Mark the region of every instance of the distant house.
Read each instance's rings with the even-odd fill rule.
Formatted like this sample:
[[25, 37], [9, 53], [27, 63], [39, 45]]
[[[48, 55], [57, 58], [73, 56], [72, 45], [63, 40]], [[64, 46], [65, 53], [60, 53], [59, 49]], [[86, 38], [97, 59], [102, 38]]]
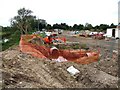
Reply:
[[120, 29], [118, 27], [120, 26], [117, 26], [117, 28], [108, 28], [106, 32], [106, 35], [104, 36], [109, 37], [120, 38]]

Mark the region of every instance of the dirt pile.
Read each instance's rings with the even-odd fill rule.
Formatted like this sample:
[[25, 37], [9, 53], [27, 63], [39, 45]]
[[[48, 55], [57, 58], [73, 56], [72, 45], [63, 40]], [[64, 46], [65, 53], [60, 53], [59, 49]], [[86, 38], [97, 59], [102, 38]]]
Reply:
[[[117, 70], [117, 66], [115, 61], [111, 60], [108, 62], [111, 62], [111, 65], [107, 64], [108, 65], [107, 67], [113, 66], [113, 72], [109, 73], [107, 71], [108, 68], [104, 68], [106, 67], [106, 62], [104, 62], [104, 60], [97, 62], [92, 63], [87, 65], [83, 65], [72, 62], [61, 62], [61, 63], [49, 60], [50, 59], [43, 59], [32, 57], [31, 55], [20, 52], [18, 47], [16, 48], [15, 48], [2, 52], [3, 68], [3, 87], [10, 88], [16, 88], [14, 87], [21, 88], [114, 88], [118, 87], [117, 83], [118, 79], [116, 74], [114, 75], [113, 73], [117, 73], [116, 68]], [[68, 71], [67, 73], [67, 68], [71, 66], [73, 66], [81, 72], [79, 73], [74, 76], [72, 76]]]

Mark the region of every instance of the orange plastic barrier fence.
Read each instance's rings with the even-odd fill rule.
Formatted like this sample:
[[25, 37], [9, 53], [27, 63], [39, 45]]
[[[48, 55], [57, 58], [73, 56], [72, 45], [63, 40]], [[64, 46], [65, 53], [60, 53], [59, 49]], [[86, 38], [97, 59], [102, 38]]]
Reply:
[[32, 35], [22, 35], [21, 38], [20, 43], [19, 47], [20, 45], [20, 50], [25, 53], [31, 54], [33, 56], [40, 58], [46, 58], [53, 59], [57, 58], [56, 59], [60, 56], [62, 56], [69, 61], [71, 61], [83, 64], [88, 64], [93, 62], [98, 61], [99, 56], [99, 52], [93, 52], [89, 51], [88, 53], [88, 51], [78, 50], [72, 50], [74, 51], [66, 50], [55, 50], [57, 49], [50, 50], [52, 49], [45, 47], [47, 46], [41, 46], [43, 45], [39, 46], [28, 42], [28, 40], [33, 38], [38, 36]]

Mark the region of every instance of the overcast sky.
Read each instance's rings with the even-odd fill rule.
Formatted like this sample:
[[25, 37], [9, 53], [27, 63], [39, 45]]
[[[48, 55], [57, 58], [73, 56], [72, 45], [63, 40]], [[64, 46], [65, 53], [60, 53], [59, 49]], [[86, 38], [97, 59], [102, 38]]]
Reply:
[[0, 0], [0, 12], [1, 10], [0, 17], [0, 25], [5, 26], [9, 26], [10, 24], [10, 19], [15, 16], [17, 15], [17, 10], [24, 7], [33, 11], [33, 15], [37, 16], [37, 18], [41, 19], [45, 19], [47, 22], [48, 23], [52, 25], [52, 24], [59, 23], [67, 23], [68, 25], [79, 24], [84, 24], [84, 26], [86, 22], [89, 23], [91, 23], [94, 27], [94, 25], [105, 24], [110, 24], [112, 23], [117, 24], [118, 22], [118, 1], [120, 1], [120, 0]]

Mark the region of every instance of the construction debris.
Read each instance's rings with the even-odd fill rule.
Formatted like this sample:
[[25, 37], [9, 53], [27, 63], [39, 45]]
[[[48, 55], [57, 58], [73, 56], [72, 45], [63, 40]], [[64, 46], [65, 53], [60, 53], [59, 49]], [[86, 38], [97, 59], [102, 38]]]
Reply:
[[67, 68], [67, 70], [71, 75], [75, 75], [80, 72], [80, 71], [75, 68], [73, 67], [75, 66], [69, 66], [71, 67]]
[[68, 61], [68, 60], [61, 56], [60, 56], [56, 59], [52, 59], [53, 61], [60, 62], [64, 62]]
[[[38, 37], [34, 35], [23, 35], [22, 37], [21, 35], [20, 46], [20, 50], [25, 53], [27, 53], [39, 58], [43, 58], [56, 59], [60, 56], [61, 56], [69, 61], [71, 61], [83, 64], [89, 64], [89, 63], [97, 61], [99, 57], [99, 52], [85, 51], [87, 50], [82, 51], [84, 50], [58, 50], [58, 49], [54, 47], [54, 48], [47, 47], [44, 45], [43, 44], [41, 45], [34, 43], [36, 44], [29, 43], [28, 40], [31, 40], [33, 38]], [[42, 39], [41, 37], [40, 40]], [[87, 55], [88, 54], [90, 55]]]

